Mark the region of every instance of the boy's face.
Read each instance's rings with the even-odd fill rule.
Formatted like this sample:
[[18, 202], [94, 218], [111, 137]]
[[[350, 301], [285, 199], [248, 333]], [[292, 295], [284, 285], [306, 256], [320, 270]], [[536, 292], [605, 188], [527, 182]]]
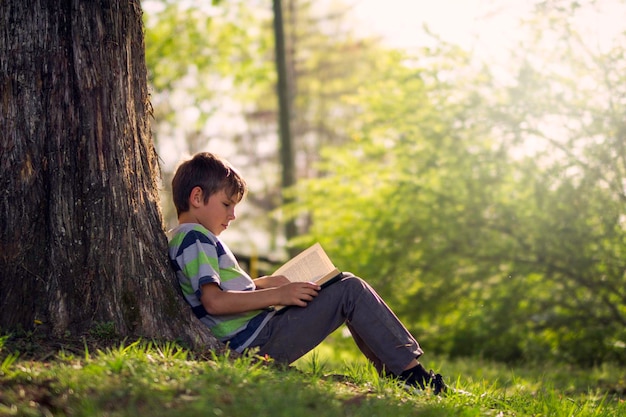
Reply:
[[205, 205], [201, 198], [200, 203], [197, 207], [196, 215], [198, 222], [210, 231], [217, 236], [222, 232], [228, 228], [230, 222], [236, 219], [235, 210], [237, 203], [228, 197], [224, 189], [210, 196], [209, 200]]

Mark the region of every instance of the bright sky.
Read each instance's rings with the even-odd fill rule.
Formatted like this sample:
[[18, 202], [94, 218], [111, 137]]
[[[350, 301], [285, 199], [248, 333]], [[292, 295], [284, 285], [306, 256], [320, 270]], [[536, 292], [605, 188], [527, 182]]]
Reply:
[[[343, 0], [348, 4], [354, 5], [353, 14], [363, 23], [363, 30], [383, 35], [390, 46], [408, 48], [425, 45], [427, 39], [422, 32], [422, 27], [425, 22], [431, 31], [439, 35], [445, 40], [475, 51], [480, 57], [500, 59], [521, 35], [518, 26], [520, 19], [528, 15], [535, 1], [527, 0]], [[580, 18], [587, 30], [605, 40], [624, 30], [626, 19], [624, 2], [619, 0], [598, 0], [599, 13], [586, 13]]]
[[445, 40], [470, 48], [476, 45], [477, 39], [488, 39], [490, 44], [511, 40], [515, 34], [514, 27], [521, 16], [527, 13], [532, 2], [520, 0], [357, 0], [352, 0], [355, 14], [369, 29], [384, 36], [389, 44], [396, 47], [413, 47], [423, 45], [426, 40], [422, 30], [424, 24]]
[[[371, 0], [353, 0], [355, 5], [354, 11], [357, 16], [368, 23], [372, 30], [385, 34], [394, 46], [413, 46], [420, 41], [418, 34], [425, 22], [430, 28], [443, 35], [446, 39], [457, 42], [467, 42], [470, 36], [484, 28], [484, 24], [481, 20], [488, 14], [494, 13], [493, 1], [487, 0]], [[513, 8], [528, 2], [501, 0], [499, 10], [507, 14], [509, 21], [514, 12]]]

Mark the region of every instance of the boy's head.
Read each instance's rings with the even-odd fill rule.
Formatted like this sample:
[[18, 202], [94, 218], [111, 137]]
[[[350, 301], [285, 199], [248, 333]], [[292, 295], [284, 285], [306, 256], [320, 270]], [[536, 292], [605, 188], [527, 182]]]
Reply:
[[206, 152], [202, 152], [193, 156], [193, 158], [182, 163], [177, 169], [172, 182], [172, 187], [173, 199], [178, 215], [189, 210], [189, 199], [192, 191], [196, 187], [200, 187], [202, 191], [205, 204], [207, 203], [211, 195], [223, 190], [230, 199], [236, 202], [241, 201], [247, 190], [247, 186], [245, 181], [237, 171], [225, 160], [213, 154]]

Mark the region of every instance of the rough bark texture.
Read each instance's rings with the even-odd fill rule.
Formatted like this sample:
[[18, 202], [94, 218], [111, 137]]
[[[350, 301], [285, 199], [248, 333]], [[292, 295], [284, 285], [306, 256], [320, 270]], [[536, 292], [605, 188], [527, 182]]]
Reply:
[[140, 4], [138, 0], [100, 1], [64, 0], [2, 0], [0, 7], [0, 330], [31, 328], [36, 320], [48, 324], [55, 334], [84, 332], [97, 322], [114, 322], [118, 334], [182, 340], [211, 348], [218, 347], [215, 339], [191, 314], [179, 295], [166, 257], [166, 243], [158, 197], [158, 161], [149, 130], [150, 105], [148, 96]]

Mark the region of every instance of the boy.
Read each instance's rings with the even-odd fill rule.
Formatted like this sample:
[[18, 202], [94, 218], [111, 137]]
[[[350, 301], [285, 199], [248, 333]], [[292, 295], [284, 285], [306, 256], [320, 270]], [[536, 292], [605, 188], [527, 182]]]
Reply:
[[[246, 182], [228, 162], [210, 153], [200, 153], [179, 165], [172, 182], [173, 198], [177, 211], [179, 224], [172, 232], [169, 247], [169, 256], [186, 300], [197, 317], [210, 328], [216, 337], [238, 353], [248, 348], [259, 348], [259, 355], [267, 355], [280, 363], [290, 364], [316, 346], [342, 324], [346, 324], [359, 348], [381, 374], [386, 373], [399, 378], [408, 386], [423, 389], [430, 387], [436, 395], [446, 390], [442, 376], [431, 371], [427, 372], [417, 360], [423, 352], [419, 345], [375, 291], [366, 282], [346, 272], [341, 279], [323, 290], [314, 283], [291, 283], [285, 276], [265, 276], [252, 280], [239, 266], [231, 251], [218, 237], [235, 218], [235, 207], [243, 198], [247, 190]], [[275, 305], [293, 306], [277, 313], [270, 308]]]

